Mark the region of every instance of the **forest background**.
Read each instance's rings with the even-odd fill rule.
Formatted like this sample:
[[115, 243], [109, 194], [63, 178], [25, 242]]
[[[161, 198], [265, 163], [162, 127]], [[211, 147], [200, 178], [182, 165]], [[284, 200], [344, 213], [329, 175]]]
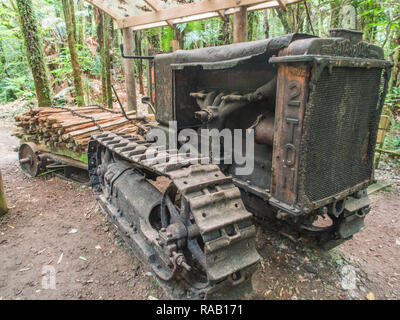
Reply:
[[[40, 105], [84, 105], [96, 103], [112, 107], [117, 105], [116, 98], [112, 91], [111, 83], [115, 88], [123, 103], [126, 104], [124, 85], [124, 71], [120, 48], [122, 41], [122, 32], [113, 28], [112, 19], [83, 0], [0, 0], [0, 110], [12, 105], [12, 115], [23, 111], [27, 106]], [[262, 10], [248, 13], [248, 41], [263, 39], [294, 32], [302, 32], [328, 37], [330, 29], [342, 27], [343, 9], [347, 4], [353, 6], [356, 12], [357, 29], [363, 31], [365, 40], [384, 48], [386, 58], [395, 64], [383, 113], [389, 117], [390, 131], [381, 147], [394, 152], [393, 165], [400, 166], [400, 160], [396, 153], [400, 153], [400, 3], [396, 0], [374, 1], [370, 0], [312, 0], [289, 6], [286, 11], [279, 9]], [[150, 50], [157, 52], [167, 52], [171, 50], [171, 40], [179, 41], [179, 48], [188, 49], [229, 44], [233, 42], [233, 15], [226, 19], [216, 18], [176, 25], [175, 29], [164, 27], [134, 32], [134, 55], [148, 55]], [[148, 64], [143, 60], [134, 60], [137, 98], [147, 95], [147, 86]], [[170, 2], [189, 3], [193, 0], [159, 0]], [[42, 96], [36, 96], [35, 86], [41, 85]], [[36, 46], [39, 53], [34, 52]], [[40, 60], [45, 61], [42, 66]]]

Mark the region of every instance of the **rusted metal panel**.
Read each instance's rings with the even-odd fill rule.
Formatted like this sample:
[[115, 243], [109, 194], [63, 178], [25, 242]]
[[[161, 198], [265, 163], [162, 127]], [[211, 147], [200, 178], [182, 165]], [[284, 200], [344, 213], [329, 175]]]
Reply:
[[295, 66], [289, 65], [281, 65], [278, 74], [275, 125], [275, 135], [273, 161], [273, 171], [272, 194], [275, 198], [288, 204], [295, 205], [297, 198], [297, 187], [300, 145], [303, 127], [303, 121], [308, 88], [307, 84], [308, 74], [308, 69], [307, 65], [299, 65]]

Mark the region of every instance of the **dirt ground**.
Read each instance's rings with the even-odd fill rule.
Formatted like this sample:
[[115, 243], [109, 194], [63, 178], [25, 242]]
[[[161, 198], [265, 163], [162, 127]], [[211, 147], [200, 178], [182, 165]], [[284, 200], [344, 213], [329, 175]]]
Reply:
[[[27, 178], [19, 168], [15, 151], [18, 141], [10, 136], [12, 125], [8, 119], [0, 119], [0, 169], [3, 174], [7, 200], [10, 210], [0, 221], [0, 299], [141, 299], [166, 298], [157, 281], [133, 255], [124, 244], [97, 204], [95, 195], [88, 185], [66, 180], [50, 175], [34, 178]], [[374, 295], [376, 299], [400, 299], [400, 230], [398, 176], [392, 176], [396, 184], [391, 190], [372, 194], [373, 201], [372, 210], [366, 219], [366, 229], [355, 236], [352, 240], [329, 252], [304, 247], [286, 234], [269, 227], [258, 227], [258, 249], [263, 259], [259, 270], [253, 277], [254, 293], [247, 299], [365, 299]], [[48, 272], [55, 275], [55, 288], [51, 284]]]

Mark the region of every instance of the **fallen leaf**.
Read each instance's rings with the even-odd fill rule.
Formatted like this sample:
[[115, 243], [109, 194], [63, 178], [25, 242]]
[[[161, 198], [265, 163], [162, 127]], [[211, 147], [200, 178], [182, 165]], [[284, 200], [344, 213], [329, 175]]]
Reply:
[[366, 296], [366, 299], [369, 300], [375, 300], [375, 296], [373, 292], [369, 292]]
[[300, 282], [305, 282], [308, 280], [304, 278], [299, 274], [298, 277]]
[[264, 296], [268, 296], [271, 292], [271, 290], [268, 290], [264, 292]]
[[62, 252], [57, 262], [57, 264], [60, 264], [63, 258], [63, 254]]

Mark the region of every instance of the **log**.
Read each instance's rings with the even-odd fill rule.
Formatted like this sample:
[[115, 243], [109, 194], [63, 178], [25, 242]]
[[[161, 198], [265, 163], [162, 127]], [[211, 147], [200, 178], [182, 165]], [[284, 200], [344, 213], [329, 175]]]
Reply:
[[[100, 129], [96, 126], [89, 127], [91, 128], [75, 131], [65, 135], [63, 135], [63, 140], [65, 137], [65, 139], [73, 137], [80, 136], [86, 134], [90, 134], [95, 131], [99, 130]], [[103, 129], [107, 129], [109, 130], [113, 129], [111, 127], [115, 126], [128, 122], [125, 118], [110, 122], [99, 126]]]
[[396, 157], [400, 157], [400, 152], [393, 151], [391, 150], [387, 150], [379, 148], [376, 148], [376, 151], [389, 154]]
[[[18, 137], [23, 141], [32, 141], [45, 147], [52, 150], [57, 150], [58, 153], [63, 152], [85, 155], [91, 135], [103, 130], [119, 132], [129, 134], [136, 134], [141, 121], [147, 121], [147, 118], [141, 117], [134, 121], [127, 120], [121, 113], [115, 112], [110, 113], [101, 108], [95, 107], [83, 107], [79, 108], [68, 108], [70, 110], [49, 108], [37, 108], [15, 118], [18, 129], [14, 130], [14, 135]], [[131, 111], [126, 114], [131, 117], [135, 117], [136, 111]]]

